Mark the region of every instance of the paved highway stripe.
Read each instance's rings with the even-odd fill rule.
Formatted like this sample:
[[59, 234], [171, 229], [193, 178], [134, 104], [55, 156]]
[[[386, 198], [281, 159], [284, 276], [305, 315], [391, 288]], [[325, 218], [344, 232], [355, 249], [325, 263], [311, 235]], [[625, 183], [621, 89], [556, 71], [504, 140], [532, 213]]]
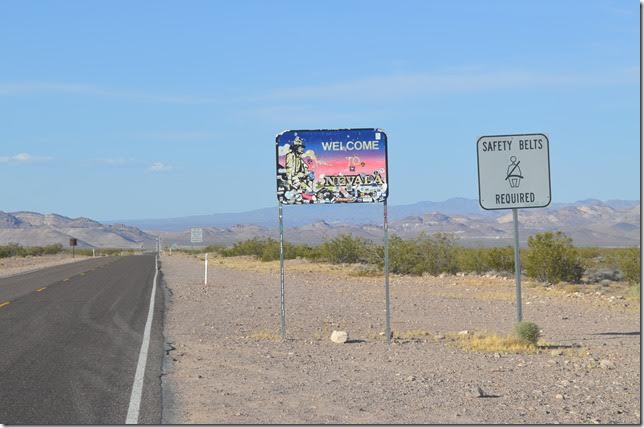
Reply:
[[41, 292], [47, 288], [48, 287], [41, 287], [43, 288], [39, 288], [35, 291], [40, 292]]
[[154, 310], [154, 305], [158, 272], [157, 255], [155, 255], [155, 271], [148, 315], [144, 330], [144, 334], [137, 365], [126, 420], [125, 424], [138, 424], [139, 415], [143, 386], [145, 370], [146, 366], [149, 347], [151, 329]]
[[7, 301], [0, 303], [0, 308], [1, 308], [10, 304], [10, 301]]

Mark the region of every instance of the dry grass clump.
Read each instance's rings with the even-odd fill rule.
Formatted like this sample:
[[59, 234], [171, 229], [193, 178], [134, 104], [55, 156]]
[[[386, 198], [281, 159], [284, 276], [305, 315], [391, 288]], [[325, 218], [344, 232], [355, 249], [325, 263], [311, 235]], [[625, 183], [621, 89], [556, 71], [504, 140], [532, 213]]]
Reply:
[[420, 330], [407, 330], [409, 331], [395, 332], [393, 334], [393, 339], [397, 341], [406, 342], [417, 342], [428, 339], [433, 334], [428, 331]]
[[538, 352], [538, 346], [513, 336], [501, 336], [494, 333], [477, 333], [470, 334], [453, 334], [449, 336], [454, 339], [457, 346], [462, 349], [468, 351], [488, 353], [504, 353], [527, 354]]

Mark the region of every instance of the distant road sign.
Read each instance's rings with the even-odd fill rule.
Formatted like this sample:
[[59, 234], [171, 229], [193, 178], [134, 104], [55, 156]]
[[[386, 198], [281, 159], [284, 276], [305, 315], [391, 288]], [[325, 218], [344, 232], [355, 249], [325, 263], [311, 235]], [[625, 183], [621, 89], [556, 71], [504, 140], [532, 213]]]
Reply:
[[77, 239], [75, 238], [70, 238], [69, 241], [69, 245], [72, 246], [72, 247], [77, 246]]
[[201, 228], [192, 228], [191, 231], [191, 243], [202, 243], [203, 241], [203, 229]]
[[336, 130], [294, 130], [281, 132], [276, 138], [277, 196], [280, 204], [309, 204], [320, 203], [325, 204], [348, 203], [380, 203], [385, 201], [388, 195], [387, 152], [387, 135], [380, 129], [338, 129]]
[[478, 177], [479, 181], [479, 200], [481, 207], [487, 210], [522, 208], [536, 208], [549, 206], [551, 199], [551, 190], [549, 160], [549, 140], [545, 134], [521, 134], [515, 135], [483, 136], [477, 140]]

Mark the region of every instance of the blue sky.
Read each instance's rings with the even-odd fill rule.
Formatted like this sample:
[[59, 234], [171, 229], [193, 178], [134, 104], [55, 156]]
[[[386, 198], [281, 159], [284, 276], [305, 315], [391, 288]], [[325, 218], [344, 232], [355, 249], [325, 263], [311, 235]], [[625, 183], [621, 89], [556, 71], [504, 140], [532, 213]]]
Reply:
[[0, 211], [30, 210], [101, 219], [153, 218], [245, 210], [275, 205], [274, 137], [284, 129], [375, 127], [386, 129], [389, 142], [390, 205], [460, 197], [477, 198], [476, 140], [480, 135], [543, 132], [549, 134], [553, 201], [562, 202], [593, 197], [603, 199], [640, 199], [639, 5], [638, 1], [335, 1], [317, 2], [277, 1], [160, 1], [60, 2], [2, 1], [0, 13]]

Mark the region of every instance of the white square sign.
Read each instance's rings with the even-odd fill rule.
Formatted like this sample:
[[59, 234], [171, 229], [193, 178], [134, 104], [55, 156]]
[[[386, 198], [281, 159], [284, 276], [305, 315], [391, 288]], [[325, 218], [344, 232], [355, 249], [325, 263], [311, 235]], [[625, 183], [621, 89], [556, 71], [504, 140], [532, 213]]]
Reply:
[[549, 140], [545, 134], [523, 134], [518, 135], [484, 136], [478, 139], [477, 144], [478, 175], [479, 183], [479, 200], [481, 207], [487, 210], [522, 208], [536, 208], [549, 206], [551, 199], [549, 160]]
[[201, 228], [192, 228], [191, 231], [191, 243], [202, 243], [203, 241], [203, 229]]

